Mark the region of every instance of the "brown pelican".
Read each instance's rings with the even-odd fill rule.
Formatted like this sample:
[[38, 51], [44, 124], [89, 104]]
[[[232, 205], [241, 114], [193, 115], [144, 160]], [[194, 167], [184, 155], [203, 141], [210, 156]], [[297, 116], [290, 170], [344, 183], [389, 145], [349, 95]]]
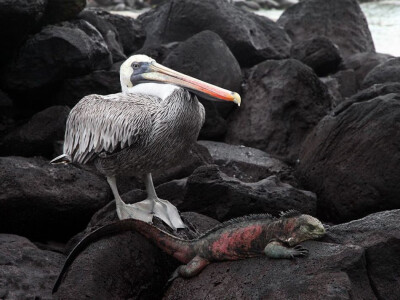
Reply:
[[[241, 98], [238, 94], [198, 80], [165, 67], [145, 55], [134, 55], [127, 59], [120, 67], [120, 78], [122, 93], [107, 95], [89, 95], [80, 100], [71, 111], [67, 120], [64, 144], [64, 154], [52, 160], [52, 163], [67, 162], [82, 164], [93, 162], [100, 172], [105, 175], [115, 198], [117, 213], [120, 220], [130, 218], [151, 222], [154, 215], [160, 218], [173, 229], [185, 227], [176, 208], [170, 202], [158, 198], [153, 185], [151, 173], [178, 164], [189, 148], [196, 141], [205, 117], [203, 105], [189, 91], [211, 100], [219, 100], [232, 101], [240, 105]], [[146, 200], [133, 204], [125, 204], [119, 195], [116, 182], [116, 175], [130, 175], [143, 176], [148, 196]]]

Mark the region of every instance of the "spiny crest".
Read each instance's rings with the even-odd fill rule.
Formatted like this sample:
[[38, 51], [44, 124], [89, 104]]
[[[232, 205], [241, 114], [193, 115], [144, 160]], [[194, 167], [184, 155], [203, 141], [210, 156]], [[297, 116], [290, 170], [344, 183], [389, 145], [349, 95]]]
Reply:
[[235, 218], [228, 220], [216, 225], [216, 226], [207, 231], [198, 237], [197, 239], [203, 238], [203, 237], [219, 230], [220, 229], [225, 228], [229, 226], [244, 222], [263, 220], [272, 222], [273, 221], [278, 219], [269, 214], [250, 214], [252, 215], [248, 215]]
[[292, 209], [293, 210], [284, 211], [280, 212], [280, 218], [288, 218], [297, 217], [301, 215], [302, 215], [302, 213], [296, 210]]

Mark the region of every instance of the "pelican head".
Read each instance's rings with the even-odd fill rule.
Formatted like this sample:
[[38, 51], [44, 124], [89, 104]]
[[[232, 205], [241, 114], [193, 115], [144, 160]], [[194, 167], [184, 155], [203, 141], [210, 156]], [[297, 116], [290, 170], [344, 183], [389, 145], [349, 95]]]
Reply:
[[241, 98], [239, 94], [210, 84], [178, 72], [159, 64], [153, 59], [145, 55], [133, 55], [126, 60], [121, 66], [120, 71], [120, 78], [122, 89], [123, 91], [127, 91], [134, 86], [138, 84], [151, 82], [158, 83], [170, 84], [184, 88], [206, 99], [213, 100], [231, 101], [240, 106]]

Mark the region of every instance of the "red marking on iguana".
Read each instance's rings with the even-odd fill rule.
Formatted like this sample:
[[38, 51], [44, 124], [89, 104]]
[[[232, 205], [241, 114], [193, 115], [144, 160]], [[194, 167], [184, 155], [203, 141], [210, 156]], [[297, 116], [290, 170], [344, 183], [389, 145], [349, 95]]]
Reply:
[[184, 277], [191, 277], [196, 275], [212, 261], [235, 260], [264, 255], [273, 258], [290, 258], [305, 255], [309, 252], [300, 246], [292, 248], [287, 247], [297, 245], [303, 241], [318, 238], [325, 234], [325, 230], [321, 222], [312, 216], [304, 215], [294, 211], [290, 211], [277, 218], [265, 214], [259, 215], [252, 215], [238, 218], [222, 223], [195, 239], [191, 240], [180, 239], [152, 225], [138, 220], [128, 219], [106, 225], [96, 230], [83, 239], [70, 253], [53, 289], [53, 293], [56, 291], [66, 271], [78, 255], [90, 244], [106, 236], [132, 230], [140, 233], [164, 251], [184, 264], [178, 268], [177, 273]]

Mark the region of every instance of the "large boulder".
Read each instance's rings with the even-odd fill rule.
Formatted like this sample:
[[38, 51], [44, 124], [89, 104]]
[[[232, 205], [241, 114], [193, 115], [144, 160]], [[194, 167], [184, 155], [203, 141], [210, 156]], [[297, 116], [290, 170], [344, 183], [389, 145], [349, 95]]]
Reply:
[[[221, 38], [216, 33], [207, 30], [199, 33], [181, 43], [169, 53], [167, 57], [163, 60], [163, 65], [206, 82], [210, 83], [235, 92], [240, 92], [242, 77], [240, 66], [232, 53]], [[220, 138], [225, 134], [226, 128], [225, 122], [215, 110], [215, 106], [220, 109], [222, 116], [227, 116], [234, 104], [232, 103], [205, 103], [206, 113], [206, 119], [205, 124], [200, 133], [200, 137], [208, 139], [215, 139]], [[219, 132], [214, 129], [223, 127], [224, 131]], [[200, 98], [203, 105], [206, 100]], [[222, 122], [221, 126], [217, 125]]]
[[369, 72], [365, 77], [362, 83], [362, 88], [366, 88], [371, 86], [375, 84], [383, 83], [396, 82], [400, 82], [400, 57], [396, 58], [392, 58], [378, 65]]
[[367, 21], [357, 1], [358, 0], [310, 0], [303, 1], [285, 10], [276, 23], [284, 28], [294, 42], [297, 42], [318, 36], [323, 36], [329, 39], [338, 46], [341, 54], [344, 58], [353, 54], [362, 52], [375, 51], [374, 44], [368, 26]]
[[294, 59], [287, 60], [270, 60], [257, 65], [250, 70], [243, 96], [242, 106], [233, 115], [229, 125], [226, 141], [230, 143], [241, 144], [263, 150], [271, 154], [297, 160], [299, 147], [307, 134], [327, 112], [331, 105], [331, 99], [326, 87], [309, 67]]
[[323, 118], [307, 138], [302, 147], [300, 154], [300, 162], [297, 169], [298, 176], [305, 187], [317, 193], [318, 197], [318, 215], [322, 218], [337, 222], [349, 220], [364, 216], [370, 213], [387, 209], [400, 208], [400, 200], [398, 196], [400, 192], [400, 157], [399, 153], [400, 129], [400, 94], [388, 94], [366, 101], [356, 102], [341, 106], [333, 114]]
[[210, 264], [197, 276], [188, 280], [180, 278], [176, 279], [168, 290], [163, 299], [186, 300], [189, 294], [191, 299], [359, 299], [374, 299], [374, 293], [369, 284], [364, 258], [363, 248], [352, 245], [341, 245], [311, 241], [302, 244], [311, 251], [307, 258], [300, 258], [295, 260], [271, 259], [264, 257], [228, 262], [218, 262]]
[[399, 254], [400, 248], [400, 228], [399, 224], [400, 214], [400, 210], [394, 210], [392, 211], [386, 211], [370, 215], [362, 219], [343, 224], [337, 225], [330, 228], [327, 236], [324, 240], [330, 242], [347, 245], [349, 244], [362, 246], [365, 250], [365, 254], [366, 264], [371, 287], [373, 287], [375, 295], [378, 299], [397, 299], [400, 294], [400, 258]]
[[86, 225], [93, 213], [102, 207], [109, 201], [111, 194], [107, 183], [104, 178], [70, 165], [50, 165], [48, 160], [40, 158], [3, 157], [0, 160], [0, 185], [1, 189], [0, 198], [0, 227], [2, 232], [19, 234], [36, 239], [46, 239], [63, 240], [82, 229]]
[[54, 143], [58, 140], [62, 140], [64, 136], [65, 126], [70, 109], [65, 106], [53, 106], [36, 114], [25, 124], [9, 132], [4, 138], [0, 140], [0, 156], [16, 155], [17, 156], [34, 156], [39, 155], [49, 157], [54, 153]]
[[47, 3], [45, 13], [42, 22], [49, 24], [52, 24], [73, 19], [75, 17], [85, 8], [86, 4], [86, 0], [47, 0]]
[[64, 255], [57, 253], [40, 249], [26, 238], [10, 234], [0, 234], [0, 298], [4, 300], [25, 299], [52, 299], [51, 290], [54, 283], [58, 275], [64, 260]]
[[186, 186], [186, 191], [183, 202], [178, 208], [183, 211], [194, 211], [222, 221], [248, 214], [263, 213], [279, 214], [279, 212], [291, 209], [296, 209], [305, 213], [312, 214], [316, 214], [316, 197], [314, 193], [297, 189], [289, 184], [281, 182], [276, 175], [272, 175], [257, 182], [242, 182], [234, 177], [230, 177], [220, 171], [216, 165], [199, 167], [188, 179]]
[[264, 17], [247, 12], [236, 7], [228, 1], [222, 0], [207, 0], [203, 1], [191, 0], [178, 1], [174, 0], [164, 4], [138, 17], [142, 22], [147, 34], [145, 46], [164, 44], [175, 41], [182, 41], [187, 39], [195, 34], [205, 30], [210, 30], [218, 34], [229, 47], [242, 67], [248, 67], [267, 59], [281, 59], [289, 56], [290, 40], [285, 32], [272, 21]]
[[65, 22], [55, 25], [49, 25], [45, 27], [38, 33], [29, 38], [20, 49], [18, 56], [15, 60], [10, 63], [1, 76], [5, 86], [8, 89], [22, 92], [37, 89], [69, 77], [85, 74], [95, 70], [107, 68], [111, 66], [111, 55], [103, 38], [99, 32], [90, 24], [83, 20], [75, 20], [77, 21]]
[[318, 76], [325, 76], [331, 73], [336, 72], [342, 60], [337, 46], [333, 44], [330, 40], [324, 37], [317, 37], [298, 42], [292, 45], [290, 53], [291, 58], [297, 59], [301, 61], [305, 64], [312, 68]]
[[12, 56], [14, 52], [22, 42], [26, 39], [28, 34], [38, 29], [41, 20], [45, 10], [47, 2], [46, 0], [4, 0], [0, 2], [0, 40], [2, 41], [2, 45], [0, 48], [0, 65], [6, 63]]

